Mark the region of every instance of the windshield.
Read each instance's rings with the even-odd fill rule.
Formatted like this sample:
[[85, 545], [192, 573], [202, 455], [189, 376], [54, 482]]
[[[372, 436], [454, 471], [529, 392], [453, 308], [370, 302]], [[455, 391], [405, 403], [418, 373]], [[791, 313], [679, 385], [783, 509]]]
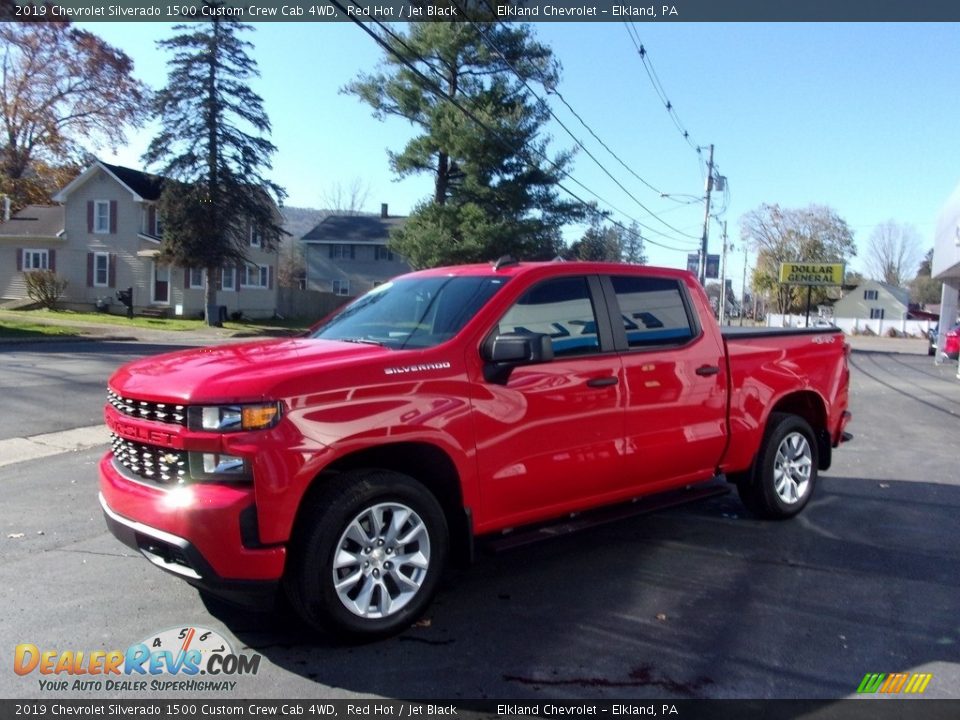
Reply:
[[311, 334], [313, 338], [377, 344], [394, 349], [429, 348], [452, 338], [506, 282], [508, 278], [483, 276], [448, 276], [444, 277], [403, 278], [380, 285], [352, 303]]

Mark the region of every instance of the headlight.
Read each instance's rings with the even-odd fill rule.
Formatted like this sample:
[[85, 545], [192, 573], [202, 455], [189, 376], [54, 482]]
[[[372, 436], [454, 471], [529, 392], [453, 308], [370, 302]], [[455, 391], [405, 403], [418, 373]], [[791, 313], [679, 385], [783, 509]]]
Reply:
[[266, 403], [264, 404], [253, 404], [214, 406], [193, 406], [188, 409], [188, 425], [189, 429], [216, 432], [230, 432], [266, 429], [274, 426], [280, 419], [280, 403]]

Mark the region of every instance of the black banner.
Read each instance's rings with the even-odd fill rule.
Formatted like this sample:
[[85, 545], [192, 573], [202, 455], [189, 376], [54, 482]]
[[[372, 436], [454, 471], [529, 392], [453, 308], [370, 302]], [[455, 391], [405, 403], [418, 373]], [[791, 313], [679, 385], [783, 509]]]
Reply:
[[105, 718], [142, 717], [168, 720], [219, 717], [258, 718], [282, 716], [307, 718], [330, 717], [351, 720], [417, 718], [597, 718], [681, 720], [783, 720], [798, 718], [814, 720], [954, 720], [960, 712], [960, 700], [866, 698], [851, 700], [828, 701], [812, 700], [771, 700], [767, 701], [723, 700], [669, 701], [633, 700], [613, 701], [487, 700], [448, 702], [434, 701], [362, 700], [143, 700], [0, 700], [0, 720], [23, 718], [50, 720], [62, 718]]
[[707, 21], [760, 22], [834, 21], [839, 22], [937, 22], [960, 21], [960, 4], [954, 0], [710, 0], [644, 0], [620, 2], [600, 0], [336, 0], [224, 0], [213, 7], [200, 0], [39, 0], [0, 2], [0, 19], [27, 21], [137, 21], [174, 22], [211, 19], [214, 15], [242, 22], [282, 22], [379, 21], [383, 22], [432, 21], [454, 22], [468, 19], [529, 22], [593, 21], [604, 22], [703, 22]]

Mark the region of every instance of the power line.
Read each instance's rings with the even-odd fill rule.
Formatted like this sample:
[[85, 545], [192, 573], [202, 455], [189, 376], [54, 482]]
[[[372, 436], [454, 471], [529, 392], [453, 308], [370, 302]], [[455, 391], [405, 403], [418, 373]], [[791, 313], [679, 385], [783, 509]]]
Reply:
[[[344, 5], [338, 0], [327, 1], [346, 15], [380, 46], [395, 57], [428, 86], [434, 94], [450, 103], [505, 147], [523, 156], [529, 166], [535, 169], [539, 166], [530, 160], [530, 150], [526, 148], [517, 148], [506, 140], [453, 97], [449, 95], [434, 81], [428, 77], [392, 46], [352, 14], [348, 14]], [[563, 175], [613, 210], [631, 221], [640, 225], [639, 221], [615, 206], [568, 173], [542, 152], [533, 148], [533, 153], [541, 157]], [[436, 73], [436, 69], [380, 21], [373, 17], [373, 22], [410, 53], [411, 57], [421, 60]], [[584, 207], [596, 214], [603, 216], [597, 208], [558, 181], [556, 185]], [[688, 252], [688, 248], [674, 247], [645, 238], [649, 243], [665, 249], [681, 252]], [[631, 230], [617, 220], [607, 217], [610, 222], [628, 232]], [[349, 1], [357, 7], [362, 7], [354, 0]]]
[[[468, 17], [468, 22], [476, 29], [485, 43], [498, 54], [506, 66], [517, 76], [533, 97], [545, 107], [551, 116], [561, 127], [600, 169], [629, 197], [651, 216], [673, 231], [697, 241], [699, 237], [687, 233], [664, 220], [656, 213], [650, 209], [632, 193], [614, 176], [553, 111], [546, 102], [537, 93], [527, 80], [507, 59], [505, 54], [479, 25]], [[659, 193], [660, 191], [638, 175], [630, 168], [601, 140], [596, 135], [556, 90], [547, 91], [556, 94], [598, 141], [629, 171], [643, 183]], [[637, 220], [638, 225], [660, 236], [677, 240]]]
[[625, 22], [624, 23], [628, 34], [635, 47], [652, 85], [660, 100], [663, 104], [675, 126], [683, 138], [695, 151], [700, 157], [702, 148], [694, 142], [686, 128], [681, 121], [672, 103], [669, 99], [650, 59], [649, 54], [642, 42], [637, 31], [632, 22]]

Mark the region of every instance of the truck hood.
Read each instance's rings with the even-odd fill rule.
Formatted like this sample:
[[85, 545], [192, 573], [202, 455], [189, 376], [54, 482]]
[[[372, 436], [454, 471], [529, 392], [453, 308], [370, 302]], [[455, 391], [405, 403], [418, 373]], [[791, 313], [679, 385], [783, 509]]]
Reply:
[[308, 372], [314, 374], [363, 360], [390, 355], [391, 351], [380, 346], [336, 341], [297, 338], [258, 341], [186, 350], [149, 357], [123, 365], [110, 379], [109, 386], [121, 396], [152, 401], [190, 403], [255, 401], [272, 397], [272, 388], [285, 381]]

